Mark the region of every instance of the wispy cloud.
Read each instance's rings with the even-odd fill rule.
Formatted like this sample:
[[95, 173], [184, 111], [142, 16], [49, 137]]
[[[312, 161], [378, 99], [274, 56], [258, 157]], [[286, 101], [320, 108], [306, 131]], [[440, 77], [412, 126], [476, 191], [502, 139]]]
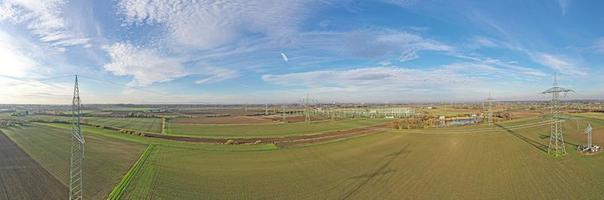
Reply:
[[239, 76], [239, 73], [236, 71], [231, 69], [214, 67], [204, 67], [199, 74], [204, 76], [205, 74], [206, 78], [199, 80], [195, 81], [196, 84], [206, 84], [215, 83], [235, 78]]
[[111, 57], [111, 62], [103, 66], [105, 70], [119, 76], [133, 76], [134, 80], [131, 84], [143, 86], [146, 86], [156, 82], [163, 82], [187, 75], [181, 62], [177, 59], [161, 55], [158, 51], [151, 49], [144, 49], [138, 48], [128, 43], [118, 43], [105, 47], [105, 49]]
[[578, 65], [576, 61], [574, 61], [569, 58], [562, 56], [546, 53], [535, 53], [531, 55], [531, 56], [534, 61], [540, 64], [550, 68], [560, 73], [570, 75], [576, 75], [583, 76], [588, 75], [584, 68]]
[[77, 45], [89, 45], [89, 39], [74, 32], [70, 31], [68, 22], [64, 17], [63, 10], [68, 1], [63, 0], [46, 0], [42, 1], [34, 0], [6, 0], [0, 3], [0, 20], [10, 22], [16, 24], [24, 24], [29, 31], [34, 35], [38, 37], [40, 41], [45, 42], [58, 47], [63, 47]]
[[604, 55], [604, 38], [601, 38], [597, 40], [594, 45], [594, 48], [596, 51], [597, 52]]

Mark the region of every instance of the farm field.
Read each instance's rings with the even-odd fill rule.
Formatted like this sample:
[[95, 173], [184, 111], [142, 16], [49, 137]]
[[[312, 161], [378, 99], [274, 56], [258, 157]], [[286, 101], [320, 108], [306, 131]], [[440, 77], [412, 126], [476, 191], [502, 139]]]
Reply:
[[[349, 199], [465, 199], [557, 199], [597, 199], [604, 195], [604, 155], [584, 156], [577, 154], [572, 144], [581, 142], [583, 136], [574, 129], [571, 122], [565, 123], [569, 154], [561, 159], [547, 156], [542, 148], [547, 144], [548, 138], [542, 136], [549, 134], [549, 126], [545, 125], [516, 129], [521, 124], [539, 122], [539, 117], [504, 123], [500, 127], [488, 128], [501, 130], [482, 133], [471, 133], [472, 128], [462, 128], [470, 133], [442, 134], [448, 129], [398, 130], [318, 145], [288, 148], [274, 151], [232, 152], [196, 150], [174, 146], [158, 146], [151, 154], [142, 172], [126, 190], [126, 199]], [[600, 119], [590, 119], [596, 129], [604, 128]], [[602, 141], [603, 135], [597, 135], [598, 141]], [[485, 127], [474, 127], [481, 130]]]
[[0, 199], [67, 199], [68, 188], [59, 181], [22, 150], [4, 134], [0, 131]]
[[261, 124], [235, 125], [214, 124], [210, 125], [206, 124], [197, 124], [181, 123], [169, 121], [168, 125], [168, 134], [191, 136], [220, 137], [257, 137], [282, 136], [308, 134], [316, 134], [322, 132], [350, 129], [358, 127], [369, 126], [386, 123], [391, 120], [383, 119], [355, 119], [351, 120], [322, 121], [307, 123], [303, 122], [297, 123]]
[[262, 117], [242, 116], [230, 116], [226, 117], [203, 117], [181, 118], [176, 118], [169, 120], [173, 123], [182, 124], [252, 124], [267, 123], [271, 123], [274, 121], [271, 119]]
[[[146, 145], [107, 137], [89, 132], [85, 128], [84, 133], [86, 139], [86, 143], [84, 167], [84, 182], [85, 198], [90, 199], [105, 199], [115, 184], [119, 182], [122, 177], [138, 157]], [[22, 149], [43, 167], [65, 187], [68, 185], [69, 177], [69, 169], [70, 147], [71, 137], [69, 128], [64, 128], [48, 125], [35, 123], [28, 126], [3, 129], [3, 132], [15, 142]]]
[[100, 117], [85, 117], [84, 122], [97, 125], [108, 126], [127, 129], [136, 130], [140, 131], [147, 132], [161, 133], [162, 123], [162, 118], [122, 118]]

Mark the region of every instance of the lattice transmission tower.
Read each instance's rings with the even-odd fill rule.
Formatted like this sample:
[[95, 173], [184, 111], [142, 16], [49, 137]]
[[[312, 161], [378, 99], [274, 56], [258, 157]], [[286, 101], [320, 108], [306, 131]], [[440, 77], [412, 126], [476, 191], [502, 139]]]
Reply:
[[308, 92], [306, 96], [303, 100], [304, 110], [305, 118], [305, 122], [310, 122], [311, 120], [310, 109], [310, 105], [311, 101]]
[[557, 76], [554, 76], [554, 82], [553, 87], [541, 93], [544, 94], [552, 94], [552, 98], [550, 104], [552, 122], [551, 126], [550, 137], [548, 148], [548, 154], [552, 155], [555, 157], [563, 156], [567, 153], [566, 151], [562, 129], [562, 121], [560, 113], [560, 94], [566, 94], [569, 92], [575, 92], [571, 89], [563, 88], [558, 86]]
[[84, 156], [84, 144], [85, 142], [80, 125], [81, 119], [80, 120], [81, 112], [81, 103], [79, 95], [78, 77], [76, 74], [75, 81], [74, 92], [72, 104], [72, 115], [73, 119], [72, 128], [71, 156], [70, 163], [70, 168], [69, 199], [72, 200], [83, 200], [83, 180], [82, 167]]
[[488, 107], [487, 115], [488, 119], [488, 125], [491, 126], [495, 123], [494, 122], [493, 115], [494, 117], [493, 110], [493, 101], [496, 99], [492, 98], [491, 94], [490, 93], [488, 99], [487, 97]]

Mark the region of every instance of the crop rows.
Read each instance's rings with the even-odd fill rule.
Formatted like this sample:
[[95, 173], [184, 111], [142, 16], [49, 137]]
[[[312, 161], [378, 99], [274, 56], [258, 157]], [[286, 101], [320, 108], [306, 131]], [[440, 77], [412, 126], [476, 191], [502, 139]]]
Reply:
[[[98, 135], [90, 131], [85, 126], [84, 133], [86, 141], [83, 176], [84, 182], [84, 194], [86, 199], [105, 199], [115, 184], [117, 184], [122, 176], [136, 160], [145, 147], [145, 145], [119, 140]], [[69, 126], [63, 128], [42, 124], [33, 124], [23, 127], [16, 127], [3, 130], [7, 135], [35, 160], [59, 181], [64, 185], [68, 185], [69, 179], [70, 146], [71, 138]]]

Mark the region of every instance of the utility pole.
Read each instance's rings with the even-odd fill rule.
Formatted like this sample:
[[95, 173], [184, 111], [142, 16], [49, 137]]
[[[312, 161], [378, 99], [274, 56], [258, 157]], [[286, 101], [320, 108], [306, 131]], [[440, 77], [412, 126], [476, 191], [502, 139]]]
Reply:
[[83, 200], [83, 180], [82, 167], [84, 155], [84, 144], [85, 142], [80, 125], [81, 119], [81, 103], [79, 95], [78, 77], [76, 74], [75, 79], [74, 93], [72, 103], [72, 115], [73, 121], [72, 125], [71, 150], [70, 169], [69, 198], [71, 200]]
[[265, 104], [265, 116], [268, 116], [268, 104]]
[[574, 92], [573, 90], [564, 88], [558, 87], [557, 75], [555, 75], [553, 87], [541, 93], [544, 94], [552, 94], [551, 104], [550, 102], [551, 109], [552, 121], [550, 133], [550, 138], [548, 148], [548, 154], [552, 155], [555, 157], [563, 156], [567, 153], [565, 147], [562, 129], [562, 124], [560, 112], [560, 93]]

